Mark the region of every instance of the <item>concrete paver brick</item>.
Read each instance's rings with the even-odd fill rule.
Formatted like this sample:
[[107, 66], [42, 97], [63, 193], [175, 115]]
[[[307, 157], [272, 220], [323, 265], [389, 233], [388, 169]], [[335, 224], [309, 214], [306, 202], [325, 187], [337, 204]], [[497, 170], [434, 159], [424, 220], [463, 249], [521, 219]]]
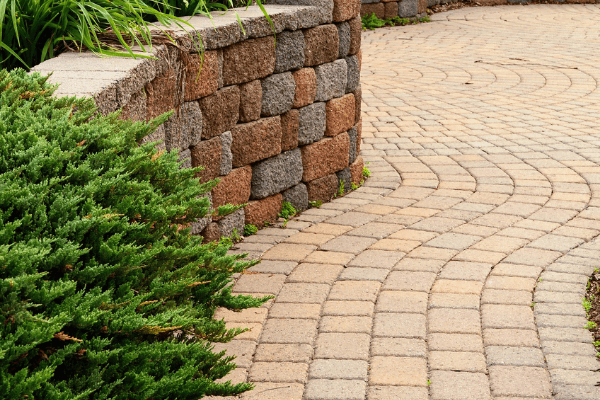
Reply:
[[478, 311], [466, 309], [432, 309], [428, 311], [429, 332], [434, 333], [454, 333], [477, 334], [481, 334], [481, 330], [480, 315]]
[[472, 399], [491, 400], [490, 387], [487, 376], [483, 373], [456, 372], [454, 371], [431, 371], [430, 376], [431, 385], [430, 390], [431, 399], [436, 400], [447, 400]]
[[491, 390], [494, 396], [515, 396], [530, 397], [547, 398], [551, 397], [551, 387], [548, 373], [545, 369], [536, 367], [495, 366], [491, 366], [489, 369]]
[[320, 333], [315, 343], [315, 358], [348, 359], [363, 360], [367, 360], [369, 355], [370, 335], [359, 333]]
[[365, 250], [351, 261], [347, 266], [377, 268], [390, 269], [401, 259], [404, 257], [405, 253], [395, 251], [373, 250]]
[[393, 385], [416, 386], [427, 387], [427, 361], [421, 358], [407, 357], [376, 356], [371, 359], [369, 379], [369, 385]]
[[374, 303], [370, 301], [331, 301], [326, 301], [323, 307], [322, 314], [323, 316], [332, 315], [348, 315], [371, 316], [373, 315], [374, 307]]
[[470, 334], [457, 334], [433, 333], [428, 336], [428, 344], [430, 351], [476, 352], [483, 353], [483, 343], [480, 335]]
[[392, 337], [415, 338], [425, 339], [426, 335], [426, 320], [424, 315], [407, 313], [376, 313], [374, 320], [373, 333], [372, 331], [374, 337]]
[[254, 382], [290, 382], [305, 383], [307, 378], [308, 364], [303, 363], [285, 362], [254, 362], [249, 372], [249, 381]]
[[371, 354], [374, 356], [386, 356], [409, 357], [427, 357], [427, 346], [425, 341], [421, 339], [393, 338], [382, 337], [377, 337], [372, 340]]
[[287, 283], [319, 283], [332, 284], [344, 268], [340, 265], [324, 264], [302, 263], [297, 266], [297, 267], [287, 278]]
[[368, 366], [367, 361], [355, 360], [316, 359], [311, 363], [309, 373], [309, 378], [324, 379], [348, 379], [367, 380]]
[[430, 351], [429, 356], [429, 367], [433, 370], [443, 370], [467, 372], [486, 372], [486, 359], [483, 353], [479, 352], [449, 351]]
[[355, 380], [337, 379], [333, 380], [329, 379], [311, 379], [306, 386], [305, 399], [310, 400], [337, 400], [341, 399], [354, 400], [363, 400], [366, 392], [366, 382], [359, 380]]

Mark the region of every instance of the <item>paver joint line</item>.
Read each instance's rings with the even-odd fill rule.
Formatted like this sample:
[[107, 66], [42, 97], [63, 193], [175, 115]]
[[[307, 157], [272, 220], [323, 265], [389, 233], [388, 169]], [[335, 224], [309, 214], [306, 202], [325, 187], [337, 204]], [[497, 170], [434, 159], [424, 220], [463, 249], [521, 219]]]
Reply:
[[236, 313], [218, 310], [228, 327], [249, 326], [252, 330], [217, 348], [238, 356], [238, 379], [257, 382], [256, 396], [286, 386], [296, 399], [427, 399], [436, 400], [599, 399], [600, 368], [581, 304], [587, 279], [600, 259], [600, 129], [596, 120], [600, 109], [600, 42], [595, 40], [600, 22], [600, 4], [464, 8], [433, 15], [431, 23], [362, 33], [362, 136], [361, 155], [373, 173], [362, 188], [288, 222], [289, 234], [273, 228], [241, 247], [266, 260], [236, 281], [233, 292], [260, 296], [273, 293], [277, 297], [257, 311]]

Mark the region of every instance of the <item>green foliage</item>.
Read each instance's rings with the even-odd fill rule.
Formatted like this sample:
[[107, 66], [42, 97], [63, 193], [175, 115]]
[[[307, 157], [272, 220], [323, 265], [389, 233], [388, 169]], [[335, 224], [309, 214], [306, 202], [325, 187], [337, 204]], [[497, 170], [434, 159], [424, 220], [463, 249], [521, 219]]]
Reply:
[[345, 188], [345, 184], [344, 180], [340, 180], [339, 183], [338, 192], [337, 190], [336, 196], [343, 196], [345, 191], [344, 188]]
[[288, 219], [293, 217], [297, 212], [290, 202], [284, 201], [282, 204], [282, 209], [278, 215], [278, 216], [287, 220]]
[[254, 225], [250, 224], [246, 224], [244, 227], [244, 236], [250, 236], [255, 234], [258, 232], [258, 228]]
[[362, 17], [362, 23], [363, 29], [373, 30], [387, 25], [392, 27], [397, 26], [403, 26], [411, 24], [416, 24], [420, 22], [431, 22], [429, 16], [427, 16], [416, 19], [411, 20], [407, 18], [402, 18], [398, 16], [392, 18], [384, 19], [379, 19], [373, 12], [371, 15], [367, 15]]
[[595, 330], [597, 328], [597, 324], [596, 323], [592, 321], [588, 321], [585, 327], [586, 329], [591, 330]]
[[366, 178], [370, 177], [371, 176], [371, 172], [367, 167], [363, 167], [363, 177]]
[[[105, 55], [134, 56], [132, 46], [140, 46], [143, 51], [151, 51], [153, 36], [150, 29], [163, 25], [163, 41], [171, 39], [164, 29], [183, 28], [191, 28], [190, 24], [182, 17], [197, 14], [209, 15], [209, 12], [241, 4], [239, 0], [199, 0], [0, 0], [0, 54], [3, 68], [32, 67], [68, 49], [80, 50], [86, 48]], [[255, 0], [266, 14], [261, 0]], [[244, 4], [250, 4], [252, 0], [244, 0]]]
[[582, 302], [582, 304], [586, 312], [586, 314], [589, 314], [589, 312], [592, 308], [592, 302], [589, 300], [584, 298]]
[[314, 208], [320, 208], [322, 205], [322, 201], [320, 200], [316, 200], [318, 201], [309, 201], [309, 205]]
[[0, 398], [57, 400], [78, 399], [197, 399], [207, 395], [233, 395], [252, 388], [250, 384], [214, 383], [233, 369], [232, 357], [212, 352], [211, 342], [228, 342], [244, 329], [226, 329], [224, 322], [213, 320], [214, 310], [220, 306], [235, 310], [259, 306], [265, 299], [231, 295], [231, 274], [245, 271], [252, 263], [240, 261], [241, 256], [227, 255], [228, 242], [202, 244], [202, 238], [190, 235], [189, 224], [208, 213], [211, 205], [203, 195], [216, 186], [214, 181], [200, 185], [194, 176], [199, 169], [180, 169], [177, 152], [159, 153], [151, 142], [138, 147], [137, 141], [154, 131], [170, 114], [148, 123], [118, 120], [118, 112], [105, 117], [98, 115], [92, 99], [51, 98], [54, 88], [46, 83], [47, 78], [18, 69], [9, 73], [0, 70], [0, 305]]

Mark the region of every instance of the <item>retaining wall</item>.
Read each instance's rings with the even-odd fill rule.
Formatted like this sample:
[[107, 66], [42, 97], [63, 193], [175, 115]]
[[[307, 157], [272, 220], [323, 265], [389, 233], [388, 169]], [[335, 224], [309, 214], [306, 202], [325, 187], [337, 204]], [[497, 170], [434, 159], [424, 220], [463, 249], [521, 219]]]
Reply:
[[[66, 53], [37, 66], [32, 70], [52, 74], [50, 82], [61, 83], [56, 95], [92, 96], [103, 114], [122, 109], [122, 117], [137, 120], [148, 120], [173, 109], [174, 115], [143, 141], [163, 140], [162, 146], [168, 150], [179, 149], [183, 167], [206, 167], [199, 175], [203, 182], [219, 177], [220, 182], [210, 195], [213, 206], [249, 203], [246, 207], [224, 218], [207, 218], [194, 224], [192, 232], [203, 234], [207, 240], [231, 235], [234, 228], [243, 231], [244, 224], [259, 225], [276, 220], [284, 201], [289, 201], [298, 210], [306, 209], [310, 201], [328, 201], [334, 196], [342, 180], [347, 189], [362, 179], [363, 160], [359, 156], [361, 136], [360, 44], [361, 40], [360, 0], [276, 0], [266, 7], [275, 27], [276, 40], [271, 26], [257, 7], [213, 14], [213, 20], [198, 15], [189, 20], [195, 32], [172, 31], [178, 46], [166, 45], [154, 46], [153, 54], [157, 59], [101, 58], [89, 53]], [[203, 55], [198, 54], [196, 34], [202, 38]], [[238, 25], [237, 12], [244, 30]]]

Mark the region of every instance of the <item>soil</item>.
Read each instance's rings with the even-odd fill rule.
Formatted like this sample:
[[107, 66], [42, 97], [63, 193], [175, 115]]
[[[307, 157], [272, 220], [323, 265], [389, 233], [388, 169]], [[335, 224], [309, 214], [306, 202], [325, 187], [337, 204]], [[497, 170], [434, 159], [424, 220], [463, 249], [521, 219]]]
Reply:
[[598, 350], [600, 353], [600, 270], [596, 269], [590, 278], [588, 285], [588, 289], [586, 294], [586, 298], [591, 304], [591, 308], [588, 312], [588, 320], [596, 324], [594, 328], [589, 330], [593, 333], [595, 343]]

